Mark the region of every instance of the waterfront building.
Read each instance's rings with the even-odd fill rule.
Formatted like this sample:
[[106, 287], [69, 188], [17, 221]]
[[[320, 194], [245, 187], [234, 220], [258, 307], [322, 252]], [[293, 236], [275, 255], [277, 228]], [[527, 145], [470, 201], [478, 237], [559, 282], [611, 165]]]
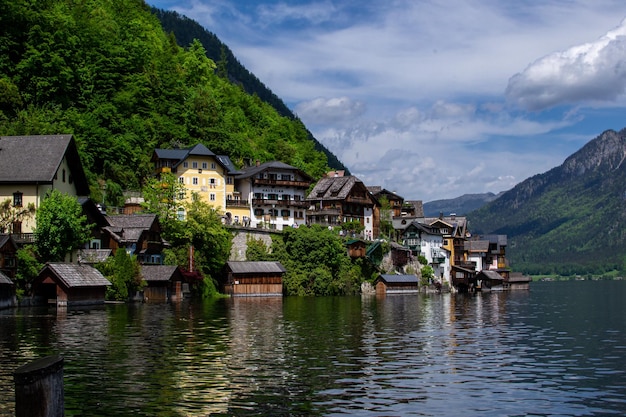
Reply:
[[[176, 197], [179, 201], [191, 202], [194, 197], [214, 207], [218, 212], [223, 213], [226, 207], [227, 181], [229, 169], [219, 157], [202, 144], [197, 144], [191, 147], [183, 149], [155, 149], [152, 160], [155, 165], [155, 175], [160, 176], [167, 173], [173, 173], [186, 192]], [[181, 205], [178, 209], [178, 215], [182, 220], [185, 216], [185, 208]]]
[[[10, 200], [13, 206], [17, 208], [33, 205], [35, 209], [39, 208], [48, 191], [55, 189], [62, 193], [77, 197], [89, 195], [89, 185], [81, 162], [76, 144], [72, 135], [34, 135], [30, 136], [0, 136], [0, 201]], [[36, 214], [23, 219], [14, 221], [6, 232], [11, 232], [18, 243], [32, 242], [32, 233], [36, 224]]]
[[375, 279], [373, 284], [377, 295], [390, 294], [400, 294], [415, 293], [419, 292], [419, 282], [416, 275], [406, 275], [382, 274]]
[[162, 264], [162, 252], [166, 244], [161, 235], [161, 228], [158, 217], [154, 214], [119, 215], [106, 216], [107, 224], [103, 229], [102, 242], [102, 248], [111, 249], [113, 254], [119, 249], [124, 249], [130, 255], [136, 255], [139, 262], [143, 264]]
[[280, 262], [266, 261], [247, 262], [245, 261], [228, 261], [225, 270], [224, 293], [237, 297], [279, 296], [282, 296], [283, 290], [282, 277], [286, 271]]
[[343, 222], [358, 221], [364, 227], [363, 238], [369, 240], [378, 238], [380, 231], [380, 218], [376, 215], [379, 204], [375, 197], [371, 194], [363, 182], [355, 176], [343, 176], [338, 172], [332, 172], [320, 179], [307, 197], [311, 209], [307, 213], [307, 223], [333, 227], [340, 226]]
[[82, 264], [62, 263], [47, 263], [33, 282], [33, 297], [37, 303], [50, 303], [59, 306], [87, 305], [92, 304], [104, 304], [106, 289], [111, 283], [98, 270], [91, 266]]
[[308, 204], [305, 200], [307, 190], [314, 179], [301, 170], [279, 161], [270, 161], [262, 164], [258, 163], [254, 166], [242, 169], [234, 175], [235, 188], [240, 198], [236, 200], [227, 200], [227, 211], [234, 213], [233, 218], [235, 222], [249, 227], [282, 230], [286, 227], [292, 227], [305, 224], [307, 219], [307, 210]]

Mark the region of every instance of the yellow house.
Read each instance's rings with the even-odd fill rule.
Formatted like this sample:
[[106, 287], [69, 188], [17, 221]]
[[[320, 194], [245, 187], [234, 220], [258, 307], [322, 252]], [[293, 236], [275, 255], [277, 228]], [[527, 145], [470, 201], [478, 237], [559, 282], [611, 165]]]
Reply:
[[[74, 196], [89, 196], [88, 182], [80, 160], [76, 144], [72, 135], [35, 135], [33, 136], [0, 136], [0, 202], [9, 199], [14, 207], [28, 207], [32, 202], [37, 210], [48, 191], [55, 189], [63, 193]], [[32, 233], [36, 223], [36, 215], [32, 217], [14, 221], [8, 231], [17, 236]]]
[[[180, 196], [182, 201], [190, 202], [194, 195], [223, 214], [226, 206], [227, 184], [228, 169], [217, 155], [212, 152], [205, 146], [200, 143], [192, 147], [184, 149], [155, 149], [152, 160], [154, 162], [157, 175], [170, 172], [176, 175], [180, 184], [184, 185], [185, 194]], [[181, 207], [179, 214], [184, 217], [184, 212]]]

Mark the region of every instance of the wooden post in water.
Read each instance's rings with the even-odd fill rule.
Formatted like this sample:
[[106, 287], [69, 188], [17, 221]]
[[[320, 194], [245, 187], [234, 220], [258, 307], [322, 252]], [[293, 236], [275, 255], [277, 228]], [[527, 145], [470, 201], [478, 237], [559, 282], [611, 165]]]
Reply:
[[14, 372], [15, 392], [15, 417], [64, 417], [63, 357], [56, 355], [40, 358], [19, 368]]

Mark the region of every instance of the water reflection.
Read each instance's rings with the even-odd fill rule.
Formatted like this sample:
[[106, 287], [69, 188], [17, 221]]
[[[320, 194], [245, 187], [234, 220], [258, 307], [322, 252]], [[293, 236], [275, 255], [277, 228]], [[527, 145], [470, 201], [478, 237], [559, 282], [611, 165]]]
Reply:
[[622, 360], [626, 351], [626, 304], [626, 283], [537, 283], [530, 292], [495, 293], [472, 295], [397, 295], [385, 297], [272, 298], [226, 299], [198, 303], [115, 305], [64, 311], [33, 309], [0, 312], [0, 416], [13, 415], [13, 369], [33, 359], [58, 352], [65, 357], [66, 416], [108, 416], [127, 415], [162, 416], [253, 415], [449, 415], [482, 416], [523, 415], [623, 415], [626, 408], [626, 368]]

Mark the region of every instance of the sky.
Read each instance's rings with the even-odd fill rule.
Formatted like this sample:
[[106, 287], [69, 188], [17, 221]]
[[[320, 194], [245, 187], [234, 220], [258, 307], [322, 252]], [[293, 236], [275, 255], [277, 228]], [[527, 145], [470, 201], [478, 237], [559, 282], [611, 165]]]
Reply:
[[507, 191], [527, 178], [559, 166], [569, 156], [609, 128], [618, 131], [626, 127], [626, 3], [622, 0], [292, 0], [147, 0], [151, 6], [178, 12], [196, 21], [226, 44], [240, 61], [297, 114], [314, 136], [339, 158], [351, 172], [369, 186], [380, 186], [409, 200], [430, 201], [457, 197], [465, 194]]

